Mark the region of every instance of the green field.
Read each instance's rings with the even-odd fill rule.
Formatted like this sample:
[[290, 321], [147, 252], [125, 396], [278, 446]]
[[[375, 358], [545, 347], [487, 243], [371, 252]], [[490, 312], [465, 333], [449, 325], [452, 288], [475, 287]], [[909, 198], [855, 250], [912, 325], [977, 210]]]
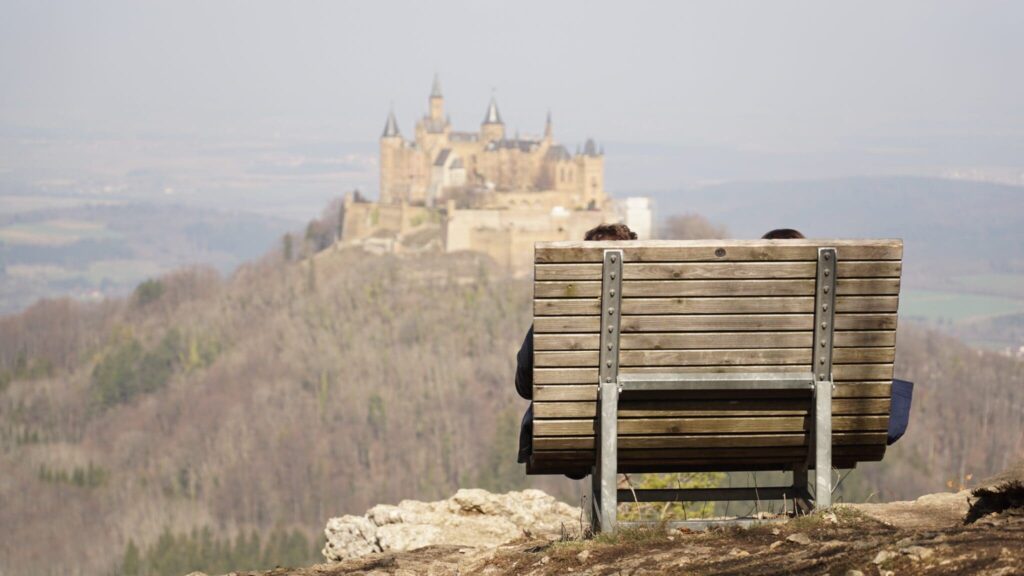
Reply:
[[932, 322], [951, 323], [958, 323], [1024, 312], [1024, 300], [998, 296], [990, 296], [975, 294], [914, 290], [907, 290], [900, 297], [900, 315], [906, 318], [927, 320]]

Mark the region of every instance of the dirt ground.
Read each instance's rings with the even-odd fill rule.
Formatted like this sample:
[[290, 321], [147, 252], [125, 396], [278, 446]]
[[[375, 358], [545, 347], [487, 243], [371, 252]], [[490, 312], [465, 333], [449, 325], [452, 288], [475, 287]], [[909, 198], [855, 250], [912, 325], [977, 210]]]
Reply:
[[376, 575], [559, 574], [604, 575], [690, 574], [757, 575], [809, 574], [858, 575], [975, 574], [993, 576], [1024, 574], [1024, 508], [1015, 507], [989, 513], [968, 524], [964, 521], [968, 513], [968, 493], [928, 495], [912, 502], [842, 506], [826, 512], [746, 529], [731, 528], [700, 531], [623, 529], [617, 536], [582, 539], [565, 536], [558, 540], [521, 540], [491, 551], [440, 545], [408, 552], [373, 555], [336, 564], [238, 574], [248, 576], [334, 576], [364, 574]]

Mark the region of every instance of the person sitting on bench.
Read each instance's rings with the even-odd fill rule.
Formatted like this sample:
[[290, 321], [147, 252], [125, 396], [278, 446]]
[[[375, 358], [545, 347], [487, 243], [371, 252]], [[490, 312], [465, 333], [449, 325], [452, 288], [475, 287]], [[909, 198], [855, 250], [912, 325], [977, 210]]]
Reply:
[[[533, 327], [531, 326], [517, 355], [517, 367], [515, 377], [516, 390], [521, 397], [532, 401], [533, 373]], [[601, 224], [586, 232], [584, 241], [603, 241], [636, 240], [638, 236], [623, 224]], [[522, 418], [519, 442], [518, 463], [527, 463], [532, 453], [533, 401]], [[583, 469], [566, 475], [573, 479], [581, 479], [589, 475], [589, 469]]]

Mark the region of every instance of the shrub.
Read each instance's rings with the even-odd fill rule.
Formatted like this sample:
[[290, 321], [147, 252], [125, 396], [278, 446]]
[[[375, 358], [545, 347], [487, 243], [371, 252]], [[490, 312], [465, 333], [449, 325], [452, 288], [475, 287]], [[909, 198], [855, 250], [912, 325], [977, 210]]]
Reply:
[[165, 288], [162, 282], [156, 279], [148, 279], [137, 286], [134, 292], [134, 297], [138, 306], [145, 306], [157, 300], [163, 295]]

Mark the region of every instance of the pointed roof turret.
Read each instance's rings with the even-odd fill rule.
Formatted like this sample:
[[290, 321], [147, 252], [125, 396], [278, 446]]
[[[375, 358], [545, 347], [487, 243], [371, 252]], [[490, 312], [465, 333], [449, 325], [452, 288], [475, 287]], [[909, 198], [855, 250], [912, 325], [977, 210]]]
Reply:
[[381, 138], [390, 137], [399, 137], [400, 133], [394, 113], [392, 108], [389, 112], [385, 127], [382, 134]]
[[436, 72], [434, 75], [431, 93], [430, 96], [432, 98], [443, 98], [441, 87], [439, 79], [439, 76]]
[[495, 99], [492, 95], [483, 124], [503, 124]]
[[546, 138], [551, 138], [553, 134], [552, 119], [550, 110], [548, 110], [546, 118], [545, 129], [544, 134]]

